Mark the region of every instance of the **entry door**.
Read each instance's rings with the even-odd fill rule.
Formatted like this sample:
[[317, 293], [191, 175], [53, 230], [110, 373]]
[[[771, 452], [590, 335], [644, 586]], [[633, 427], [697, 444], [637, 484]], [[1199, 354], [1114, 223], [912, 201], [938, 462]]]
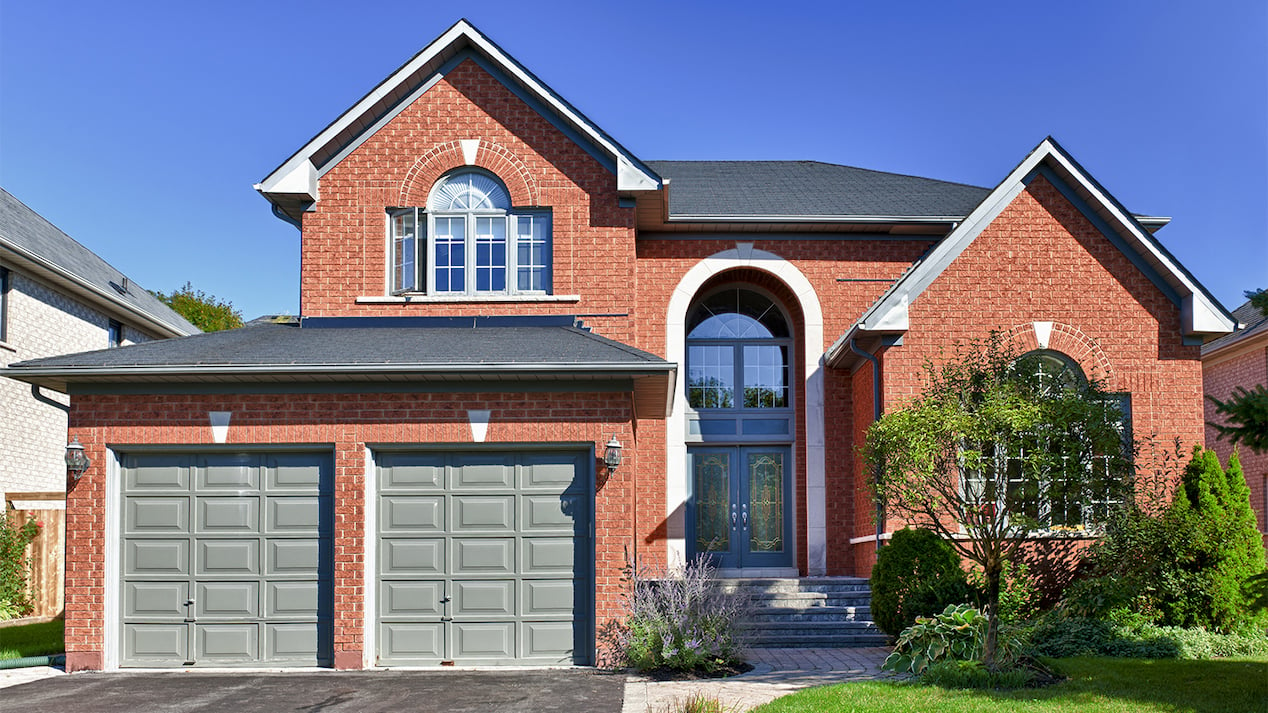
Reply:
[[792, 555], [789, 535], [791, 526], [789, 451], [788, 447], [711, 447], [690, 449], [689, 545], [692, 555], [709, 554], [719, 568], [772, 567], [792, 566]]

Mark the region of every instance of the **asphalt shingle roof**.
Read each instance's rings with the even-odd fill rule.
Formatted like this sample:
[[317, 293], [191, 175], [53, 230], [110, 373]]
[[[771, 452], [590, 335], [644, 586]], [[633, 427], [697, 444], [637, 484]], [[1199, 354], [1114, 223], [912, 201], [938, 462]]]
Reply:
[[[79, 243], [0, 187], [0, 246], [8, 248], [19, 254], [33, 256], [57, 267], [82, 284], [104, 291], [110, 300], [147, 314], [178, 332], [193, 334], [199, 330], [136, 283], [128, 281], [123, 274], [100, 257]], [[123, 287], [126, 283], [128, 288], [125, 293], [114, 286]]]
[[1243, 329], [1239, 329], [1203, 345], [1202, 350], [1204, 355], [1227, 345], [1249, 337], [1253, 334], [1268, 333], [1268, 316], [1264, 315], [1249, 300], [1231, 313], [1234, 319], [1239, 323], [1248, 325]]
[[34, 368], [220, 367], [387, 366], [500, 365], [510, 367], [551, 364], [644, 367], [670, 366], [661, 358], [574, 326], [530, 324], [526, 326], [412, 326], [407, 317], [397, 326], [355, 326], [355, 320], [346, 320], [345, 326], [307, 327], [258, 320], [238, 329], [26, 361], [10, 365], [13, 372]]
[[967, 215], [990, 193], [989, 189], [950, 182], [812, 161], [647, 161], [648, 165], [670, 183], [670, 216], [833, 216], [963, 217]]

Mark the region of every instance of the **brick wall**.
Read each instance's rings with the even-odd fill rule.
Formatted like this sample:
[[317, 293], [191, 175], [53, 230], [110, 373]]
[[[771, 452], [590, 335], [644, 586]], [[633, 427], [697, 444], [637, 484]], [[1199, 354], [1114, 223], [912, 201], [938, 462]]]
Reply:
[[[0, 344], [0, 367], [19, 361], [76, 352], [107, 348], [109, 316], [70, 297], [36, 278], [11, 268], [11, 288], [8, 296], [6, 341]], [[9, 492], [61, 491], [65, 486], [66, 413], [62, 409], [34, 398], [29, 384], [0, 377], [0, 413], [0, 501]], [[149, 336], [125, 325], [126, 342], [147, 341]], [[66, 396], [47, 390], [41, 390], [46, 397], [61, 404], [69, 402]]]
[[1038, 347], [1032, 321], [1054, 321], [1050, 349], [1061, 351], [1078, 361], [1088, 375], [1101, 378], [1109, 390], [1131, 392], [1132, 432], [1137, 441], [1152, 441], [1158, 448], [1145, 444], [1140, 467], [1150, 469], [1160, 451], [1179, 438], [1184, 453], [1203, 440], [1202, 379], [1198, 347], [1182, 345], [1179, 309], [1042, 176], [1019, 195], [909, 307], [910, 325], [902, 346], [888, 349], [884, 355], [884, 397], [887, 408], [919, 393], [924, 383], [924, 361], [941, 359], [958, 343], [985, 337], [992, 329], [1005, 333], [1020, 352]]
[[[1268, 332], [1243, 339], [1243, 343], [1228, 348], [1226, 353], [1207, 358], [1203, 365], [1204, 388], [1205, 394], [1221, 400], [1227, 400], [1238, 386], [1249, 389], [1258, 384], [1268, 384]], [[1258, 525], [1268, 548], [1268, 453], [1254, 451], [1243, 446], [1236, 448], [1250, 492], [1250, 501], [1257, 514]], [[1205, 429], [1205, 446], [1216, 451], [1225, 465], [1235, 447], [1220, 436], [1213, 426], [1207, 425]], [[1204, 417], [1206, 421], [1224, 423], [1224, 418], [1216, 413], [1215, 406], [1209, 401], [1204, 401]]]
[[485, 443], [594, 443], [598, 457], [613, 433], [627, 445], [624, 463], [612, 477], [596, 464], [596, 607], [599, 622], [616, 615], [625, 556], [635, 548], [633, 484], [650, 477], [642, 458], [647, 436], [631, 426], [632, 402], [628, 393], [498, 393], [490, 394], [273, 394], [222, 396], [196, 395], [146, 396], [76, 395], [70, 417], [70, 433], [79, 437], [94, 465], [67, 493], [66, 644], [69, 670], [102, 668], [103, 658], [106, 444], [124, 453], [129, 446], [206, 444], [214, 448], [208, 412], [232, 412], [228, 444], [287, 444], [324, 450], [334, 443], [334, 548], [335, 665], [342, 668], [360, 668], [362, 659], [365, 591], [363, 549], [365, 443], [454, 444], [457, 449], [473, 444], [467, 409], [492, 410]]

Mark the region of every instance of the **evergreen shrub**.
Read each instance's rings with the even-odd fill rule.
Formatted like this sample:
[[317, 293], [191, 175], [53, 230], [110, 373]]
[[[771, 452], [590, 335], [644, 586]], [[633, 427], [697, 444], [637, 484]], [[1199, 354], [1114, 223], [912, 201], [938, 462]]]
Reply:
[[878, 627], [891, 636], [897, 636], [922, 616], [931, 616], [942, 612], [948, 605], [974, 602], [977, 597], [960, 565], [960, 559], [951, 546], [930, 530], [905, 528], [894, 533], [891, 541], [879, 551], [870, 579], [872, 616]]

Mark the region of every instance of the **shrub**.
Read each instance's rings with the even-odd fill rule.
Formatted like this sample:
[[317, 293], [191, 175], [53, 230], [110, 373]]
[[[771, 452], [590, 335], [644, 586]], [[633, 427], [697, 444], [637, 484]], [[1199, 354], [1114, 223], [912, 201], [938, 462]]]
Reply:
[[1165, 627], [1141, 621], [1139, 617], [1116, 613], [1110, 617], [1121, 621], [1112, 621], [1082, 617], [1073, 617], [1054, 613], [1041, 618], [1030, 632], [1030, 654], [1062, 658], [1077, 656], [1104, 656], [1153, 659], [1203, 659], [1233, 656], [1268, 656], [1268, 639], [1260, 634], [1223, 634], [1198, 628]]
[[656, 713], [737, 713], [739, 709], [725, 704], [718, 698], [697, 692], [684, 699], [675, 699]]
[[1034, 672], [1026, 668], [1015, 668], [999, 670], [988, 669], [978, 661], [942, 661], [929, 666], [919, 678], [920, 683], [948, 689], [1015, 689], [1027, 687], [1035, 680]]
[[32, 605], [27, 577], [29, 569], [29, 559], [25, 555], [26, 546], [38, 535], [40, 525], [34, 519], [18, 525], [6, 515], [0, 513], [0, 620], [20, 617], [30, 612]]
[[[1001, 623], [1015, 623], [1029, 619], [1037, 613], [1042, 596], [1027, 564], [1020, 561], [1005, 561], [1001, 574], [1001, 583], [999, 599], [999, 612]], [[985, 579], [980, 569], [974, 569], [969, 576], [969, 586], [977, 592], [983, 591], [986, 585]]]
[[1189, 628], [1198, 627], [1223, 632], [1248, 631], [1265, 624], [1265, 612], [1256, 610], [1252, 588], [1255, 575], [1264, 571], [1264, 551], [1249, 502], [1249, 494], [1236, 453], [1225, 470], [1214, 453], [1196, 447], [1169, 508], [1157, 515], [1132, 507], [1110, 519], [1104, 538], [1090, 549], [1085, 562], [1091, 578], [1070, 588], [1061, 606], [1070, 615], [1100, 617], [1115, 609], [1126, 607], [1142, 613], [1156, 624]]
[[737, 625], [748, 603], [739, 595], [722, 591], [714, 581], [714, 568], [705, 557], [690, 561], [680, 573], [671, 573], [663, 569], [648, 570], [633, 566], [627, 569], [629, 586], [624, 595], [625, 619], [621, 622], [610, 622], [600, 634], [617, 665], [632, 667], [641, 671], [660, 669], [713, 673], [741, 663], [741, 641]]
[[879, 551], [871, 576], [871, 609], [874, 621], [882, 631], [895, 636], [915, 623], [917, 617], [937, 614], [951, 604], [961, 604], [977, 600], [973, 590], [969, 587], [958, 556], [952, 548], [935, 533], [929, 530], [905, 528], [894, 533], [890, 542]]
[[[884, 669], [904, 673], [921, 674], [932, 664], [943, 661], [973, 661], [981, 658], [989, 621], [981, 611], [969, 605], [948, 605], [943, 612], [934, 617], [922, 617], [899, 635], [893, 651], [883, 664]], [[1015, 664], [1020, 655], [1020, 642], [1008, 632], [1001, 631], [998, 641], [995, 661], [999, 668], [1006, 669]]]

